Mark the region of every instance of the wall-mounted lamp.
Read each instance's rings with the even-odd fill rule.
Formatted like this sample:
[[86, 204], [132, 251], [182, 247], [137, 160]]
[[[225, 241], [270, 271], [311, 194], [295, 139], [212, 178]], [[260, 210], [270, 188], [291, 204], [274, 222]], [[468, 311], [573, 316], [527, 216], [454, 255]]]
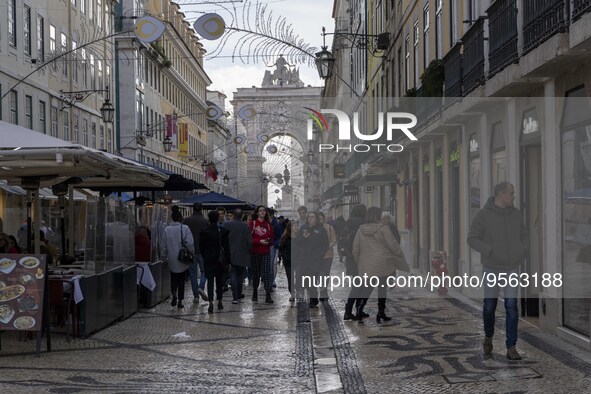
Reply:
[[110, 94], [109, 85], [104, 89], [99, 89], [76, 91], [64, 91], [60, 90], [60, 98], [62, 101], [62, 105], [61, 110], [72, 107], [78, 102], [84, 101], [87, 98], [93, 93], [102, 92], [106, 92], [106, 96], [102, 106], [101, 105], [100, 111], [104, 122], [108, 123], [112, 123], [113, 121], [115, 109], [110, 101]]

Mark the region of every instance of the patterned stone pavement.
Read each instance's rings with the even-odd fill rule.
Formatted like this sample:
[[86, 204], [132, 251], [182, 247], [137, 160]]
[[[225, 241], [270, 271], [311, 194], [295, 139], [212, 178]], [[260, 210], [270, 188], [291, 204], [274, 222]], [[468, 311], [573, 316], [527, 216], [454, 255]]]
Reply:
[[186, 308], [180, 311], [165, 302], [152, 309], [146, 309], [86, 339], [75, 339], [68, 342], [60, 334], [52, 337], [53, 351], [36, 358], [33, 353], [35, 341], [19, 342], [15, 333], [3, 333], [0, 355], [0, 393], [101, 393], [159, 392], [248, 393], [376, 393], [380, 392], [413, 393], [445, 392], [454, 393], [559, 393], [588, 391], [591, 386], [591, 364], [573, 356], [575, 349], [524, 324], [520, 325], [519, 349], [524, 359], [520, 361], [505, 360], [503, 316], [499, 312], [493, 357], [486, 358], [481, 351], [481, 321], [478, 306], [466, 300], [445, 299], [419, 290], [392, 290], [387, 307], [393, 321], [380, 324], [375, 322], [376, 300], [370, 300], [367, 310], [371, 315], [364, 325], [341, 320], [347, 290], [340, 289], [331, 295], [331, 300], [310, 310], [304, 302], [288, 303], [284, 275], [274, 296], [276, 304], [252, 303], [248, 286], [244, 303], [234, 305], [226, 300], [225, 309], [208, 316], [206, 302], [195, 305], [186, 300]]

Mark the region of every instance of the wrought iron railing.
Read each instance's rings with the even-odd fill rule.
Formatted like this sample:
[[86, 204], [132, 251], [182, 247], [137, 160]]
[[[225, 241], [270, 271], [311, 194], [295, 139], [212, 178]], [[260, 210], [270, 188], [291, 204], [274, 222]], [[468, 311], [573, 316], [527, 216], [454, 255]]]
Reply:
[[532, 50], [559, 32], [563, 32], [567, 31], [568, 27], [566, 19], [566, 4], [565, 0], [524, 0], [523, 5], [523, 55]]
[[494, 75], [502, 70], [510, 64], [518, 62], [518, 52], [517, 43], [518, 39], [517, 20], [517, 4], [516, 0], [496, 0], [487, 11], [489, 22], [489, 70], [488, 77], [490, 78]]
[[575, 21], [581, 17], [582, 15], [591, 11], [591, 0], [573, 0], [572, 8], [572, 20]]
[[462, 38], [464, 50], [463, 57], [463, 83], [462, 90], [464, 96], [468, 94], [474, 89], [485, 82], [484, 71], [484, 65], [485, 61], [484, 52], [484, 18], [479, 18], [467, 31]]
[[445, 84], [444, 97], [462, 97], [462, 61], [461, 44], [457, 43], [448, 53], [443, 60], [444, 64]]

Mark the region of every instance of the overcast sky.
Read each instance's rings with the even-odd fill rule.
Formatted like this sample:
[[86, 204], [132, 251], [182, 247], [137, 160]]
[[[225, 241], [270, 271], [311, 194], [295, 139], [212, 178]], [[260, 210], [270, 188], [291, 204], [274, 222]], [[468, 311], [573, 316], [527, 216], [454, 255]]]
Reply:
[[[274, 23], [279, 17], [285, 17], [288, 24], [292, 24], [293, 32], [305, 41], [308, 45], [320, 48], [322, 44], [321, 30], [324, 25], [329, 33], [334, 30], [334, 23], [332, 17], [333, 0], [267, 0], [259, 2], [267, 5], [267, 16], [271, 10]], [[228, 57], [220, 57], [215, 59], [207, 58], [204, 63], [205, 70], [213, 82], [207, 89], [223, 91], [231, 100], [233, 91], [240, 87], [260, 86], [267, 66], [260, 60], [254, 64], [252, 58], [249, 64], [244, 64], [238, 59], [233, 60]], [[220, 5], [211, 4], [195, 4], [214, 0], [206, 0], [201, 2], [193, 0], [180, 0], [181, 9], [191, 24], [200, 16], [205, 13], [216, 12], [225, 19], [227, 25], [231, 22], [228, 12], [219, 6], [232, 7], [228, 0], [220, 0]], [[322, 86], [323, 82], [318, 77], [317, 71], [306, 64], [300, 64], [300, 79], [307, 85]], [[229, 41], [220, 55], [231, 56], [235, 45]], [[211, 53], [217, 46], [218, 42], [203, 40], [206, 49]], [[253, 23], [256, 6], [256, 0], [251, 2], [251, 17]], [[238, 1], [234, 3], [241, 14], [245, 2]], [[327, 44], [332, 40], [330, 35], [327, 39]]]

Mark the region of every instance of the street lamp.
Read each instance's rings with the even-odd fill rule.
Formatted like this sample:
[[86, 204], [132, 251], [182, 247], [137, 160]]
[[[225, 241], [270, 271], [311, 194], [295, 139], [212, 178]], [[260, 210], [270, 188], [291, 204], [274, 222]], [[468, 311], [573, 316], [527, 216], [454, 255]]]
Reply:
[[207, 171], [209, 164], [207, 160], [205, 159], [203, 159], [203, 162], [201, 164], [202, 171], [205, 172]]
[[168, 136], [166, 136], [163, 142], [164, 150], [167, 153], [171, 151], [172, 145], [173, 144], [172, 139]]
[[330, 51], [328, 51], [325, 41], [326, 34], [325, 31], [325, 27], [322, 28], [323, 34], [323, 42], [322, 51], [315, 53], [316, 57], [315, 62], [319, 75], [320, 79], [327, 79], [332, 76], [335, 59]]
[[61, 110], [72, 107], [78, 102], [84, 101], [87, 98], [93, 93], [102, 92], [106, 92], [106, 96], [103, 104], [100, 109], [101, 115], [105, 123], [113, 123], [115, 109], [110, 101], [110, 94], [109, 85], [104, 89], [97, 89], [77, 91], [64, 91], [60, 90], [60, 98], [62, 101], [62, 106]]
[[228, 185], [230, 180], [230, 178], [226, 175], [228, 174], [225, 174], [222, 180], [224, 185]]

